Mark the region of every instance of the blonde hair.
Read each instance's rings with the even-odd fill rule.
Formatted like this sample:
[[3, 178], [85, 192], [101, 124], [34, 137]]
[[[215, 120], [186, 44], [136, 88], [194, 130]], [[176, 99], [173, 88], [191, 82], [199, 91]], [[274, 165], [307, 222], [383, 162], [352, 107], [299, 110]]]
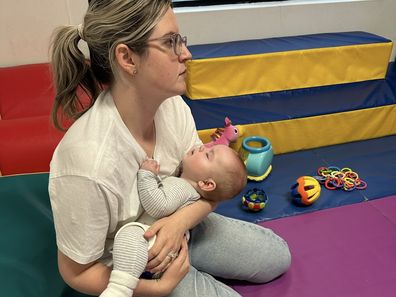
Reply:
[[[82, 26], [61, 26], [54, 31], [51, 44], [51, 60], [54, 84], [56, 91], [56, 95], [51, 117], [55, 127], [61, 130], [65, 130], [59, 119], [65, 117], [74, 120], [78, 118], [91, 107], [104, 86], [112, 83], [117, 73], [115, 62], [115, 47], [120, 44], [125, 44], [139, 55], [145, 54], [147, 47], [147, 41], [158, 22], [172, 4], [171, 0], [91, 0]], [[78, 47], [78, 42], [82, 39], [87, 43], [91, 61], [87, 61], [84, 55]], [[78, 93], [79, 89], [88, 95], [89, 101], [88, 103], [82, 101]]]
[[235, 152], [234, 159], [227, 163], [225, 167], [214, 176], [212, 177], [216, 183], [216, 188], [212, 191], [204, 192], [203, 195], [204, 198], [212, 201], [218, 201], [218, 202], [233, 198], [235, 196], [241, 192], [245, 187], [247, 183], [247, 171], [244, 162], [240, 156]]

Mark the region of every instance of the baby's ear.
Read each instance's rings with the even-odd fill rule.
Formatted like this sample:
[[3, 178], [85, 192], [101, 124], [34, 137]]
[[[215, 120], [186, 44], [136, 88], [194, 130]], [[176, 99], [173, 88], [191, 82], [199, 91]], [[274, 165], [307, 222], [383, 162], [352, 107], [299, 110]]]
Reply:
[[216, 185], [215, 181], [211, 178], [210, 178], [203, 181], [198, 181], [198, 187], [203, 191], [209, 192], [214, 190], [216, 189]]

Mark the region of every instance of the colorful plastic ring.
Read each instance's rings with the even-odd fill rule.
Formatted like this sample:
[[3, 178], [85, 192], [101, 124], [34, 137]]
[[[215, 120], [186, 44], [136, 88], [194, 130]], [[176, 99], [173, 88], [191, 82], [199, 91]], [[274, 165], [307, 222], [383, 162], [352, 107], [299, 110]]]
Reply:
[[254, 189], [249, 190], [243, 195], [242, 200], [242, 205], [247, 209], [253, 211], [258, 211], [262, 210], [265, 206], [268, 200], [268, 198], [266, 194], [263, 190], [256, 188], [252, 188]]
[[356, 172], [350, 171], [352, 172], [348, 172], [344, 175], [346, 175], [346, 177], [351, 178], [355, 180], [359, 178], [358, 174]]
[[328, 168], [326, 167], [319, 167], [317, 171], [317, 174], [321, 176], [323, 176], [324, 171], [325, 172], [329, 172]]
[[356, 189], [361, 190], [363, 190], [367, 188], [367, 183], [364, 181], [360, 179], [358, 180], [359, 182], [360, 183], [356, 185]]
[[343, 179], [345, 177], [345, 173], [341, 171], [332, 171], [330, 175], [333, 177]]
[[332, 171], [340, 171], [340, 168], [336, 166], [328, 166], [328, 169]]
[[337, 178], [328, 178], [325, 183], [325, 187], [330, 190], [334, 190], [338, 188], [342, 188], [343, 186], [343, 181], [341, 179]]
[[327, 179], [325, 176], [313, 176], [313, 178], [317, 180], [320, 184], [324, 184]]

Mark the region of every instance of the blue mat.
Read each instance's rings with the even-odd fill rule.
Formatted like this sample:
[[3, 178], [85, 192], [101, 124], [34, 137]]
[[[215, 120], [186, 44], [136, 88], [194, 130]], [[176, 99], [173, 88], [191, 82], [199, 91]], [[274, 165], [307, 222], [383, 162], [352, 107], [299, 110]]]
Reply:
[[[241, 198], [246, 191], [228, 201], [221, 203], [215, 212], [227, 216], [252, 222], [258, 222], [329, 208], [375, 199], [396, 194], [396, 135], [380, 138], [319, 148], [310, 150], [278, 155], [274, 156], [272, 164], [273, 168], [268, 178], [261, 182], [248, 182], [246, 190], [254, 188], [262, 188], [268, 196], [268, 202], [265, 208], [257, 213], [245, 210], [241, 206]], [[320, 166], [349, 167], [359, 174], [360, 178], [368, 182], [368, 187], [364, 190], [356, 190], [349, 192], [341, 190], [328, 190], [322, 186], [321, 197], [311, 206], [300, 207], [293, 204], [291, 200], [290, 187], [295, 183], [297, 178], [304, 175], [313, 176]]]
[[184, 96], [184, 99], [191, 109], [198, 130], [213, 128], [217, 128], [219, 123], [223, 123], [225, 115], [231, 118], [234, 124], [244, 125], [254, 123], [277, 121], [291, 119], [301, 118], [318, 115], [329, 114], [375, 107], [396, 104], [396, 67], [395, 63], [389, 63], [388, 72], [385, 79], [373, 80], [368, 81], [335, 85], [274, 92], [270, 92], [222, 98], [202, 100], [192, 100]]
[[367, 32], [357, 31], [352, 32], [325, 33], [301, 35], [297, 36], [278, 37], [263, 39], [233, 41], [222, 43], [203, 44], [188, 46], [195, 60], [207, 58], [217, 58], [221, 57], [258, 54], [291, 51], [309, 49], [346, 46], [362, 44], [389, 42], [389, 39], [373, 34]]

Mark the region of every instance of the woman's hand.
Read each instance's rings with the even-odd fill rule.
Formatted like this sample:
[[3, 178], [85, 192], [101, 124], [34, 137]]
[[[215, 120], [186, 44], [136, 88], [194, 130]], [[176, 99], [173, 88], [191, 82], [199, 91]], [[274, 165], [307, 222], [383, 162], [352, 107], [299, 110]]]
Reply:
[[169, 295], [183, 278], [186, 276], [189, 270], [190, 264], [188, 250], [187, 239], [184, 237], [181, 244], [181, 248], [177, 257], [172, 261], [167, 269], [163, 274], [159, 280], [158, 285]]
[[191, 229], [195, 226], [212, 211], [213, 211], [218, 204], [204, 199], [199, 199], [199, 200], [178, 210], [170, 216], [156, 221], [146, 232], [144, 236], [147, 240], [157, 234], [156, 240], [153, 246], [149, 251], [149, 260], [146, 269], [152, 273], [164, 271], [171, 260], [168, 255], [179, 251], [182, 240], [187, 230]]
[[170, 264], [167, 270], [163, 274], [160, 279], [150, 279], [152, 280], [140, 279], [140, 280], [133, 294], [137, 296], [153, 297], [166, 296], [170, 295], [183, 278], [185, 277], [189, 270], [190, 264], [189, 260], [188, 251], [187, 241], [185, 238], [182, 240], [181, 247], [178, 257], [173, 261]]
[[177, 220], [176, 216], [172, 215], [161, 219], [155, 222], [145, 233], [145, 238], [147, 239], [157, 235], [157, 237], [153, 246], [149, 251], [148, 258], [148, 262], [146, 269], [152, 273], [163, 272], [174, 258], [173, 255], [177, 254], [181, 248], [182, 242], [187, 228]]

